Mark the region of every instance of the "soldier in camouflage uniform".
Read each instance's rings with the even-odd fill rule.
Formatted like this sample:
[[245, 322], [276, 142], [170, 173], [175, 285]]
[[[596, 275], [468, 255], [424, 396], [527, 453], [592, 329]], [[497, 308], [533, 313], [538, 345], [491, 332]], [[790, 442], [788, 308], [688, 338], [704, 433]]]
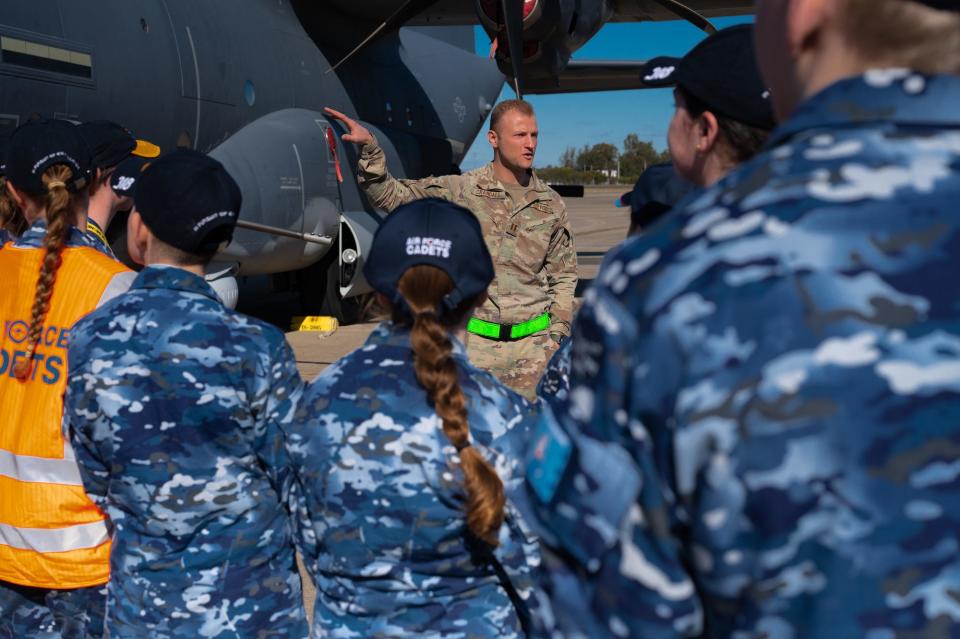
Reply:
[[[557, 421], [537, 435], [527, 461], [528, 484], [548, 538], [580, 569], [596, 620], [607, 635], [619, 637], [954, 637], [959, 629], [960, 423], [960, 321], [955, 281], [960, 265], [960, 76], [958, 4], [932, 0], [760, 0], [757, 5], [758, 49], [783, 124], [773, 135], [769, 149], [708, 190], [684, 203], [650, 235], [627, 242], [614, 253], [587, 294], [573, 332], [572, 388]], [[877, 59], [918, 69], [870, 69]], [[835, 59], [856, 63], [843, 73]]]
[[388, 173], [384, 152], [370, 132], [341, 113], [327, 109], [328, 114], [344, 122], [350, 131], [343, 139], [361, 144], [358, 181], [373, 204], [387, 211], [418, 198], [435, 197], [451, 200], [471, 210], [481, 223], [487, 246], [494, 260], [496, 275], [486, 303], [478, 309], [468, 330], [472, 335], [467, 346], [474, 364], [495, 374], [499, 379], [518, 392], [531, 397], [549, 357], [569, 332], [577, 280], [576, 256], [565, 205], [559, 195], [542, 182], [531, 168], [537, 143], [537, 124], [531, 107], [526, 102], [515, 100], [499, 104], [493, 111], [488, 138], [494, 150], [493, 162], [467, 174], [398, 181]]
[[[467, 321], [494, 274], [476, 219], [466, 209], [438, 200], [422, 200], [399, 208], [379, 229], [363, 272], [395, 316], [375, 329], [364, 346], [333, 364], [307, 389], [288, 441], [301, 487], [306, 566], [317, 586], [314, 636], [450, 638], [523, 637], [526, 629], [549, 618], [534, 594], [532, 573], [540, 559], [536, 543], [503, 493], [523, 486], [521, 456], [538, 418], [536, 407], [470, 363], [462, 343]], [[412, 245], [440, 247], [433, 255], [409, 250]]]
[[159, 160], [140, 179], [129, 229], [131, 255], [147, 265], [134, 282], [130, 292], [82, 319], [72, 330], [68, 358], [70, 379], [65, 399], [65, 418], [87, 493], [108, 514], [113, 538], [106, 624], [109, 637], [191, 638], [202, 637], [307, 637], [308, 633], [288, 514], [281, 502], [289, 497], [290, 469], [282, 435], [303, 389], [291, 350], [278, 329], [226, 309], [203, 278], [203, 266], [232, 234], [240, 206], [240, 190], [220, 164], [194, 151], [177, 151]]

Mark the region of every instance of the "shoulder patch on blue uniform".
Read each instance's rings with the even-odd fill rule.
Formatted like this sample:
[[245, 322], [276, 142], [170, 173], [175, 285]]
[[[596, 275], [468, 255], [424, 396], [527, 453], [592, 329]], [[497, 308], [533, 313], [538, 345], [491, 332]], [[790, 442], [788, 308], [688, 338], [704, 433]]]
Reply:
[[545, 411], [539, 422], [533, 438], [533, 444], [527, 457], [527, 479], [539, 500], [545, 504], [552, 501], [565, 471], [569, 464], [573, 447], [570, 439], [549, 412]]

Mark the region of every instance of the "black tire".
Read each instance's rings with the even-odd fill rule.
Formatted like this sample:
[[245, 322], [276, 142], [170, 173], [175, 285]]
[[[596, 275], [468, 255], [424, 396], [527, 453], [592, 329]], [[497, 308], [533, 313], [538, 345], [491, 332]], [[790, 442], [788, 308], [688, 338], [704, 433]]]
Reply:
[[298, 285], [302, 312], [306, 315], [327, 315], [336, 317], [341, 326], [356, 323], [362, 319], [367, 297], [363, 295], [344, 299], [339, 294], [339, 263], [335, 249], [331, 248], [318, 262], [300, 271]]

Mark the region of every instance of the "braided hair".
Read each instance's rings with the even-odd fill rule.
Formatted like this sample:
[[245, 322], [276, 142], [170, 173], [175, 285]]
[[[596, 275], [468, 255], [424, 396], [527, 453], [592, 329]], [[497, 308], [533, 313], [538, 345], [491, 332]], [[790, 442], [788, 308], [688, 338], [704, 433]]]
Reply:
[[21, 381], [25, 381], [30, 375], [37, 347], [40, 341], [44, 322], [48, 311], [57, 273], [62, 261], [62, 251], [69, 233], [75, 196], [68, 191], [66, 184], [73, 179], [73, 170], [65, 165], [60, 164], [49, 167], [43, 174], [42, 179], [46, 189], [42, 203], [47, 223], [47, 230], [43, 242], [44, 255], [38, 276], [28, 335], [28, 358], [18, 362], [13, 374]]
[[[492, 547], [498, 546], [498, 533], [504, 519], [505, 494], [502, 482], [492, 466], [471, 443], [467, 411], [467, 401], [459, 383], [457, 366], [451, 355], [453, 346], [447, 330], [451, 327], [458, 325], [477, 303], [476, 299], [466, 300], [451, 312], [445, 314], [442, 320], [437, 317], [436, 310], [444, 296], [453, 290], [455, 284], [444, 271], [429, 265], [418, 265], [408, 269], [399, 280], [398, 289], [413, 314], [411, 337], [416, 378], [427, 393], [428, 399], [441, 419], [443, 432], [458, 451], [464, 479], [466, 520], [469, 532]], [[410, 318], [394, 309], [394, 320], [398, 323], [410, 324]]]

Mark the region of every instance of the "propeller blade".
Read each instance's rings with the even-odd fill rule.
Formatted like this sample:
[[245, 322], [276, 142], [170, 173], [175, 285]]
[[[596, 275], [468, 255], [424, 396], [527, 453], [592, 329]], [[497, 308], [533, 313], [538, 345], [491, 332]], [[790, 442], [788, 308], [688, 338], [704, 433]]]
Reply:
[[327, 73], [333, 72], [352, 58], [370, 43], [382, 35], [396, 31], [412, 18], [441, 0], [408, 0], [354, 48], [329, 69]]
[[516, 95], [520, 100], [523, 96], [523, 80], [522, 76], [523, 50], [522, 34], [523, 28], [523, 0], [501, 0], [501, 14], [504, 21], [507, 43], [512, 65], [514, 88]]
[[717, 29], [708, 19], [693, 9], [676, 0], [653, 0], [668, 10], [709, 34], [715, 33]]

